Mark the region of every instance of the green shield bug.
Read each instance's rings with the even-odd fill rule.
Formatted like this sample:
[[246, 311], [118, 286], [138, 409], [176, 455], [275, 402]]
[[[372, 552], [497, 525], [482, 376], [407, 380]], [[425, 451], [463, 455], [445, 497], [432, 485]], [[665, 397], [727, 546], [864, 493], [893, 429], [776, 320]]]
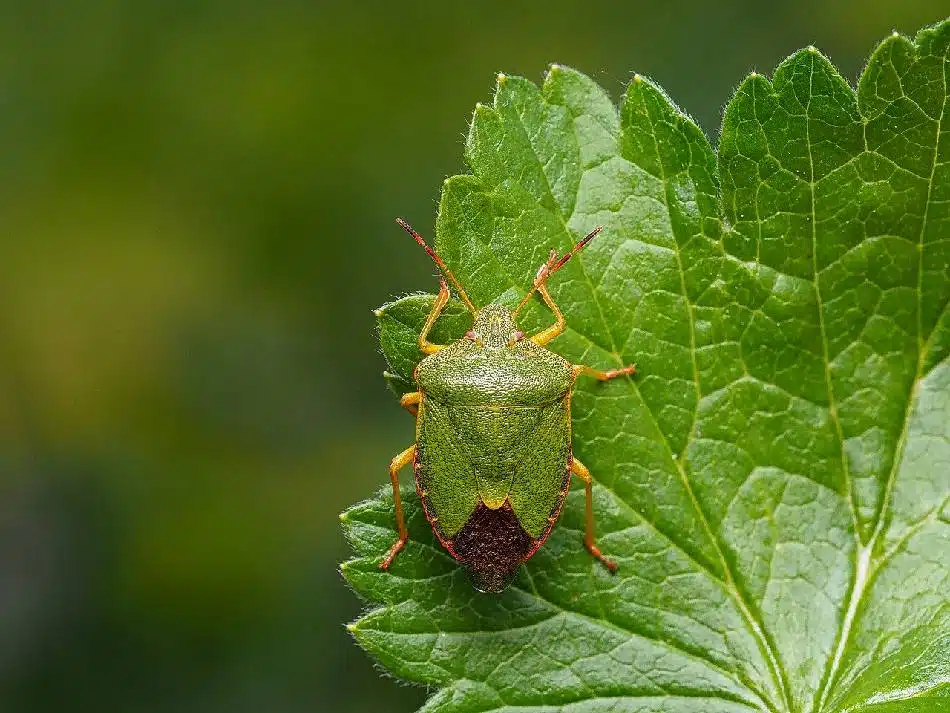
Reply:
[[[596, 228], [560, 258], [555, 250], [537, 272], [533, 286], [514, 311], [493, 303], [477, 309], [444, 262], [404, 220], [397, 221], [426, 251], [441, 269], [440, 290], [417, 341], [425, 356], [413, 372], [418, 391], [405, 394], [400, 402], [416, 419], [416, 442], [390, 461], [390, 470], [398, 537], [379, 567], [386, 571], [408, 540], [398, 482], [398, 471], [412, 462], [417, 489], [427, 518], [442, 546], [469, 570], [475, 588], [486, 593], [505, 590], [517, 569], [545, 542], [558, 517], [567, 494], [572, 474], [584, 481], [586, 496], [585, 547], [613, 573], [618, 566], [603, 555], [595, 543], [591, 472], [572, 454], [570, 405], [575, 379], [583, 374], [603, 381], [635, 373], [635, 365], [605, 372], [569, 362], [544, 346], [565, 330], [566, 320], [547, 289], [547, 280], [601, 231]], [[447, 277], [474, 318], [473, 327], [463, 338], [449, 345], [431, 344], [426, 337], [450, 297]], [[554, 324], [528, 337], [516, 327], [516, 316], [537, 291], [556, 319]]]

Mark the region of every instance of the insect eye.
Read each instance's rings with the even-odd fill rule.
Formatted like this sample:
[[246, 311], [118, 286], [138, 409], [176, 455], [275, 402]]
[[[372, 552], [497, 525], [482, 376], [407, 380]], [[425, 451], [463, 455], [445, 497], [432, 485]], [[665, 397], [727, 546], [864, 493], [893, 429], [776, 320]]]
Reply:
[[469, 330], [465, 335], [466, 338], [472, 340], [476, 340], [476, 335], [474, 331], [475, 330]]
[[523, 332], [519, 330], [516, 330], [511, 333], [511, 337], [508, 343], [509, 347], [513, 346], [525, 336]]

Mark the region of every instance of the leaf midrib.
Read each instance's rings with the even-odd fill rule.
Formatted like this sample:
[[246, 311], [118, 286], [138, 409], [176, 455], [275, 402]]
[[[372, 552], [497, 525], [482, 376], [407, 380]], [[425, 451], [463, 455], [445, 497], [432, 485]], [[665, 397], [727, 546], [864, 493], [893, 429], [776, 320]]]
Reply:
[[[943, 100], [939, 117], [935, 120], [936, 132], [930, 176], [927, 185], [927, 196], [917, 242], [917, 331], [918, 353], [915, 375], [908, 393], [901, 430], [873, 532], [866, 546], [860, 546], [859, 534], [855, 562], [855, 573], [845, 615], [842, 621], [834, 653], [815, 699], [814, 711], [821, 711], [827, 702], [849, 640], [859, 604], [868, 585], [886, 564], [890, 556], [898, 551], [917, 528], [932, 517], [943, 505], [933, 509], [903, 536], [898, 544], [875, 562], [872, 555], [882, 534], [896, 476], [902, 463], [913, 408], [923, 375], [923, 367], [933, 332], [924, 341], [922, 316], [923, 302], [923, 249], [934, 185], [934, 179], [940, 155], [940, 138], [948, 100], [947, 54], [942, 57]], [[867, 120], [862, 117], [865, 151], [871, 153], [867, 143]], [[812, 183], [812, 225], [815, 232], [814, 207], [814, 188]], [[902, 96], [908, 97], [901, 78], [900, 84]], [[810, 140], [808, 142], [810, 163], [812, 157]], [[929, 114], [917, 105], [923, 115], [930, 118]], [[820, 294], [816, 275], [816, 293]], [[848, 497], [854, 516], [853, 502]], [[822, 325], [823, 344], [825, 331]]]
[[[827, 693], [842, 656], [859, 603], [868, 579], [870, 551], [865, 549], [861, 537], [860, 522], [854, 500], [854, 487], [832, 379], [827, 334], [824, 318], [824, 302], [821, 290], [817, 258], [818, 249], [814, 159], [810, 134], [811, 122], [810, 111], [813, 88], [815, 53], [811, 51], [808, 100], [804, 107], [804, 121], [809, 163], [809, 192], [812, 247], [812, 273], [822, 350], [822, 361], [829, 414], [834, 425], [839, 447], [839, 457], [845, 485], [845, 492], [855, 540], [855, 556], [850, 589], [844, 615], [840, 619], [832, 656], [826, 660], [823, 673], [811, 702], [811, 711], [817, 711], [824, 707]], [[865, 131], [865, 150], [867, 150]]]
[[[632, 387], [651, 419], [652, 424], [667, 453], [667, 459], [674, 467], [687, 492], [693, 507], [722, 565], [725, 578], [715, 577], [724, 587], [735, 603], [763, 654], [773, 680], [786, 708], [790, 710], [788, 686], [773, 643], [767, 633], [763, 622], [759, 621], [749, 606], [739, 588], [727, 559], [705, 513], [700, 506], [687, 476], [668, 439], [660, 427], [656, 416], [643, 397], [636, 383], [628, 376], [623, 379]], [[578, 261], [580, 270], [589, 289], [610, 344], [609, 352], [618, 367], [623, 366], [623, 360], [618, 352], [593, 283], [582, 261]], [[699, 388], [695, 368], [695, 334], [692, 316], [692, 305], [686, 290], [678, 242], [675, 248], [670, 248], [676, 256], [683, 298], [690, 312], [691, 357], [694, 369], [694, 385]], [[555, 206], [560, 206], [550, 187], [542, 162], [529, 138], [520, 113], [515, 112], [519, 119], [519, 128], [544, 180], [548, 195]], [[674, 229], [666, 192], [667, 181], [661, 160], [660, 168], [663, 187], [663, 200], [672, 233]], [[490, 245], [483, 242], [499, 265], [501, 274], [508, 280], [510, 286], [520, 290], [520, 286], [511, 277], [494, 254]], [[571, 232], [560, 209], [554, 215], [559, 219], [564, 235], [570, 236]], [[571, 330], [596, 345], [596, 340], [577, 329]], [[619, 143], [619, 137], [615, 137], [617, 143], [615, 156], [624, 159]], [[612, 495], [636, 512], [634, 508], [616, 493], [611, 491]], [[684, 452], [692, 441], [692, 433], [688, 433]], [[571, 112], [572, 124], [576, 136], [576, 118]], [[548, 103], [547, 97], [542, 96], [542, 101]], [[702, 566], [703, 571], [709, 572], [708, 567]], [[699, 408], [699, 398], [694, 409]], [[582, 168], [582, 175], [589, 169]], [[573, 203], [577, 205], [577, 193]], [[578, 192], [582, 183], [578, 182]], [[692, 561], [696, 559], [687, 554]]]
[[[720, 560], [726, 578], [725, 584], [750, 628], [757, 643], [765, 656], [773, 680], [785, 706], [790, 709], [789, 685], [783, 669], [780, 665], [776, 648], [764, 625], [755, 615], [746, 601], [745, 594], [739, 586], [719, 541], [693, 490], [691, 483], [681, 464], [683, 459], [673, 456], [670, 444], [644, 399], [644, 404], [653, 417], [655, 423], [664, 440], [692, 504]], [[676, 259], [683, 299], [687, 309], [690, 337], [690, 354], [696, 393], [696, 402], [693, 412], [692, 424], [686, 435], [683, 454], [687, 452], [693, 441], [696, 420], [702, 400], [702, 393], [696, 356], [695, 320], [692, 302], [687, 291], [683, 263], [667, 193], [668, 180], [656, 136], [656, 126], [648, 108], [645, 112], [651, 127], [651, 133], [658, 158], [659, 178], [663, 185], [663, 199], [676, 247], [673, 251]], [[701, 234], [706, 241], [710, 240], [700, 224]], [[721, 257], [723, 257], [722, 247], [718, 245]]]

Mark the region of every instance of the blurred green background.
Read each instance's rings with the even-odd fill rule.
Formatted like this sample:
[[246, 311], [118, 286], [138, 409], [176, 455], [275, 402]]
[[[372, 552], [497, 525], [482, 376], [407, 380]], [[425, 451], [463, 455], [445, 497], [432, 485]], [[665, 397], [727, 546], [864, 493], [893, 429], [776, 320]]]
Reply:
[[801, 45], [816, 44], [853, 80], [874, 44], [893, 29], [910, 33], [947, 13], [944, 2], [865, 0], [784, 3], [628, 2], [462, 3], [173, 0], [37, 1], [0, 5], [0, 712], [411, 711], [424, 699], [424, 691], [381, 678], [342, 628], [361, 606], [339, 577], [336, 564], [347, 555], [336, 513], [386, 483], [386, 460], [411, 439], [412, 423], [385, 390], [371, 309], [403, 292], [436, 287], [430, 261], [392, 221], [401, 214], [430, 237], [441, 181], [462, 170], [462, 138], [475, 101], [490, 101], [497, 70], [538, 79], [552, 60], [587, 71], [617, 98], [634, 70], [653, 77], [716, 139], [721, 106], [747, 71], [767, 71]]

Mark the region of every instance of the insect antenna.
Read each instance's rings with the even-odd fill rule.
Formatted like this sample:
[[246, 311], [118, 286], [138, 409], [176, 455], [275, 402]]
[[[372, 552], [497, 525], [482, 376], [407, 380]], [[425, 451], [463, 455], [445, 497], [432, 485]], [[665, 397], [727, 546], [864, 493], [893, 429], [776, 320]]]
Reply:
[[401, 218], [397, 218], [396, 221], [405, 231], [411, 235], [420, 246], [422, 246], [427, 253], [437, 265], [442, 273], [446, 276], [455, 288], [460, 298], [472, 314], [476, 314], [477, 310], [469, 298], [461, 285], [457, 279], [438, 255], [425, 241], [407, 222]]
[[513, 313], [515, 315], [525, 306], [541, 284], [549, 277], [558, 270], [603, 230], [603, 226], [598, 226], [572, 247], [572, 249], [559, 258], [556, 251], [552, 250], [549, 260], [543, 265], [539, 269], [532, 287], [517, 306]]

